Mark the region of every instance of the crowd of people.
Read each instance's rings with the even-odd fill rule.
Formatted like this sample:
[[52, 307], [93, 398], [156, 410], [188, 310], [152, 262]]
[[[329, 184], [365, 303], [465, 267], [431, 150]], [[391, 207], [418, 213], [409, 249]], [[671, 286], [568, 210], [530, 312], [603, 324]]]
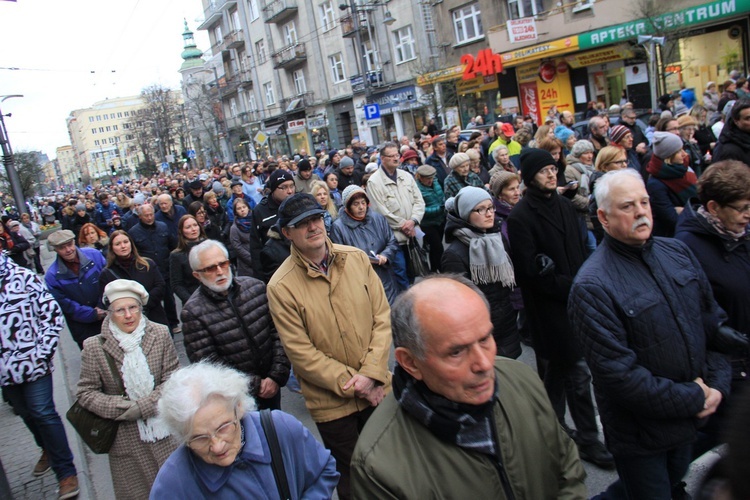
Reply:
[[[571, 111], [552, 112], [540, 127], [523, 115], [460, 139], [458, 127], [370, 148], [356, 140], [346, 149], [275, 157], [132, 180], [41, 201], [33, 212], [0, 224], [2, 294], [15, 282], [29, 293], [2, 300], [3, 316], [23, 310], [32, 323], [5, 321], [0, 369], [4, 395], [27, 424], [43, 452], [34, 474], [53, 468], [60, 482], [60, 499], [75, 497], [78, 489], [67, 440], [53, 403], [30, 393], [33, 385], [51, 391], [50, 368], [64, 317], [83, 358], [77, 395], [80, 405], [101, 417], [121, 422], [109, 455], [116, 498], [243, 497], [254, 489], [300, 497], [373, 498], [520, 498], [587, 497], [581, 460], [618, 472], [619, 479], [598, 498], [687, 498], [682, 480], [692, 459], [729, 438], [723, 434], [746, 409], [750, 320], [750, 101], [733, 96], [718, 115], [724, 126], [717, 138], [707, 120], [719, 108], [683, 104], [673, 95], [643, 129], [631, 104], [589, 114], [586, 128], [577, 127]], [[321, 444], [293, 417], [281, 412], [280, 389], [298, 386], [322, 439]], [[727, 470], [711, 486], [747, 496], [747, 462], [730, 441]], [[45, 273], [39, 260], [40, 228], [51, 212], [62, 227], [46, 238], [56, 257]], [[172, 337], [181, 332], [190, 365], [180, 369]], [[535, 349], [536, 372], [516, 362], [525, 344]], [[602, 441], [597, 423], [597, 406], [604, 432]]]

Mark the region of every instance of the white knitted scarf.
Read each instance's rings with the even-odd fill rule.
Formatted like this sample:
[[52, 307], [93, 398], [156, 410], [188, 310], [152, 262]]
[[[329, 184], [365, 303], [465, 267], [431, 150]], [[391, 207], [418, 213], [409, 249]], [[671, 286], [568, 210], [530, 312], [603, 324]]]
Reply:
[[[154, 391], [154, 378], [142, 349], [141, 342], [146, 332], [146, 319], [142, 316], [139, 324], [133, 332], [129, 334], [122, 331], [113, 322], [109, 323], [110, 330], [124, 352], [124, 357], [122, 367], [122, 375], [124, 387], [128, 397], [133, 401], [149, 396]], [[140, 437], [143, 442], [155, 442], [169, 436], [169, 432], [166, 426], [160, 420], [153, 418], [137, 420]]]

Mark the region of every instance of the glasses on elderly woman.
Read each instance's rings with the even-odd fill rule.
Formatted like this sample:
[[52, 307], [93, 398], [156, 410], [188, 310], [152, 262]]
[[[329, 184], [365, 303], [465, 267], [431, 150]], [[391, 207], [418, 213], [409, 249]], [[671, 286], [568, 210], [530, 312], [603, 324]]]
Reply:
[[230, 440], [237, 429], [238, 422], [236, 410], [232, 421], [223, 424], [216, 429], [214, 433], [196, 436], [188, 440], [186, 444], [190, 448], [197, 451], [203, 451], [208, 448], [213, 441], [218, 438], [218, 439], [226, 442]]
[[127, 314], [134, 315], [140, 311], [141, 306], [137, 305], [130, 305], [132, 306], [118, 308], [111, 311], [113, 315], [119, 317], [123, 317]]
[[726, 206], [741, 214], [750, 214], [750, 204], [742, 206], [743, 207], [736, 207], [730, 204], [728, 204], [724, 206]]

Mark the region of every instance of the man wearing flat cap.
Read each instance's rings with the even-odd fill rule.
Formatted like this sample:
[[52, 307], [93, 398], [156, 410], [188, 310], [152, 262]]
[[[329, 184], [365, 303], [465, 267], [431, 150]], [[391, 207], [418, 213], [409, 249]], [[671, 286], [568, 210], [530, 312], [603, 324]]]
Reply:
[[[551, 154], [545, 150], [530, 148], [520, 154], [522, 179], [527, 188], [526, 194], [512, 210], [507, 220], [508, 236], [511, 244], [516, 279], [521, 291], [537, 356], [539, 371], [553, 407], [561, 424], [571, 433], [578, 444], [581, 458], [604, 468], [614, 468], [614, 460], [599, 439], [591, 391], [591, 377], [567, 316], [567, 303], [573, 279], [584, 261], [586, 235], [572, 202], [557, 193], [557, 165]], [[576, 427], [575, 433], [565, 426], [566, 400]]]
[[301, 193], [288, 198], [279, 209], [279, 225], [285, 237], [292, 241], [291, 254], [271, 278], [267, 290], [271, 313], [283, 345], [300, 383], [307, 407], [320, 432], [323, 442], [335, 457], [341, 477], [338, 487], [339, 499], [349, 499], [349, 464], [358, 436], [366, 421], [390, 389], [391, 375], [388, 369], [388, 358], [391, 340], [389, 307], [383, 286], [363, 250], [348, 246], [333, 244], [327, 236], [323, 219], [323, 211], [313, 196]]
[[266, 186], [269, 192], [253, 210], [253, 225], [250, 232], [250, 246], [254, 271], [256, 276], [263, 276], [263, 271], [260, 265], [260, 254], [267, 239], [268, 230], [276, 224], [279, 207], [284, 200], [295, 193], [294, 177], [292, 173], [278, 168], [270, 176]]
[[72, 336], [81, 350], [85, 339], [100, 333], [102, 321], [106, 315], [106, 311], [98, 307], [101, 297], [99, 282], [99, 276], [106, 264], [101, 252], [94, 248], [78, 248], [75, 243], [75, 234], [69, 230], [59, 230], [49, 235], [47, 241], [58, 256], [46, 272], [45, 281], [50, 292], [60, 305]]

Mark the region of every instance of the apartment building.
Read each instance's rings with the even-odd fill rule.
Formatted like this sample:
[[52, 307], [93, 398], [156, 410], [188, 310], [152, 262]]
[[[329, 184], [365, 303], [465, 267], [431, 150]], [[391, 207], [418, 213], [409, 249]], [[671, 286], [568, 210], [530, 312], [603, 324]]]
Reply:
[[76, 158], [75, 151], [72, 146], [67, 145], [56, 148], [56, 161], [57, 161], [60, 173], [60, 177], [62, 184], [66, 189], [79, 188], [81, 187], [82, 179], [81, 173], [76, 163]]

